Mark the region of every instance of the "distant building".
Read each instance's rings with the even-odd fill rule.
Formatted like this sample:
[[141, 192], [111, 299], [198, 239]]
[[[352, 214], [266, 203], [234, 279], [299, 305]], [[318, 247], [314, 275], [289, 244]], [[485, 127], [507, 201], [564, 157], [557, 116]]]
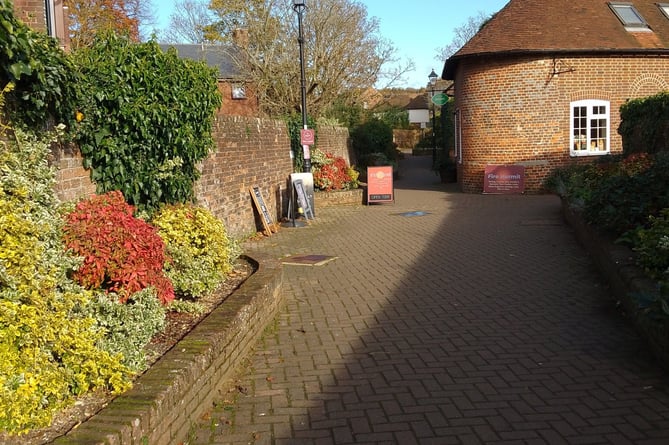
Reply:
[[419, 94], [411, 100], [405, 108], [409, 114], [409, 124], [416, 125], [422, 128], [426, 128], [431, 121], [430, 114], [430, 108], [428, 104], [428, 99], [426, 94]]
[[208, 45], [202, 44], [160, 44], [161, 48], [166, 51], [170, 48], [174, 48], [180, 58], [192, 60], [205, 61], [208, 66], [217, 69], [218, 88], [222, 96], [222, 104], [218, 114], [228, 115], [257, 116], [259, 112], [259, 105], [257, 96], [253, 84], [243, 77], [231, 56], [236, 55], [238, 51], [234, 46]]
[[458, 180], [465, 192], [482, 192], [485, 165], [516, 164], [525, 167], [525, 191], [540, 192], [544, 180], [555, 167], [576, 162], [591, 162], [601, 155], [622, 153], [622, 139], [616, 132], [620, 122], [619, 108], [629, 99], [652, 95], [669, 89], [669, 3], [659, 3], [653, 0], [630, 0], [623, 2], [600, 0], [510, 0], [506, 6], [490, 19], [470, 41], [445, 62], [442, 78], [455, 81], [456, 155], [458, 166]]
[[66, 9], [63, 5], [63, 0], [14, 0], [14, 10], [16, 17], [35, 30], [42, 31], [53, 37], [58, 39], [62, 48], [68, 51], [69, 47], [69, 36]]

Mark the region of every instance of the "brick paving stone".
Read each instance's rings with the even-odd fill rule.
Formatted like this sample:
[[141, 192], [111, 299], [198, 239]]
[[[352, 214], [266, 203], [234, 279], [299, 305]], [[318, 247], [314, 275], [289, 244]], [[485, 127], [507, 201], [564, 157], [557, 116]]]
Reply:
[[[338, 257], [323, 266], [284, 266], [285, 306], [234, 381], [220, 390], [221, 397], [211, 409], [211, 420], [194, 426], [195, 437], [188, 444], [433, 444], [669, 444], [669, 394], [666, 389], [666, 373], [658, 367], [629, 323], [618, 313], [604, 283], [562, 219], [559, 198], [546, 195], [468, 195], [456, 192], [454, 185], [442, 185], [429, 169], [430, 158], [409, 158], [403, 161], [394, 204], [317, 208], [317, 219], [302, 228], [284, 228], [270, 238], [246, 244], [248, 252], [261, 251], [277, 258], [298, 254], [322, 254]], [[406, 218], [399, 214], [420, 210], [430, 214]]]

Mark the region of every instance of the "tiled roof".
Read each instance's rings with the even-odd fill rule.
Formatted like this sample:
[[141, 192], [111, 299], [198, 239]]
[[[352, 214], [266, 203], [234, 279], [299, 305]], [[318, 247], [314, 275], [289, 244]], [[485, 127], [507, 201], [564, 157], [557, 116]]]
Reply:
[[429, 104], [427, 96], [427, 93], [423, 93], [418, 95], [411, 100], [404, 108], [407, 110], [418, 110], [420, 109], [425, 110], [429, 109]]
[[446, 62], [443, 73], [443, 78], [452, 79], [457, 64], [462, 58], [485, 56], [499, 56], [516, 54], [544, 52], [594, 53], [658, 53], [669, 54], [669, 18], [663, 14], [655, 0], [628, 0], [623, 3], [632, 4], [648, 23], [650, 31], [629, 31], [621, 22], [609, 6], [610, 0], [510, 0], [479, 32]]
[[231, 57], [229, 51], [234, 51], [234, 47], [229, 47], [217, 45], [187, 44], [158, 44], [165, 51], [171, 47], [175, 48], [179, 57], [183, 59], [206, 61], [207, 65], [218, 70], [218, 79], [235, 79], [240, 77], [240, 73], [237, 67]]

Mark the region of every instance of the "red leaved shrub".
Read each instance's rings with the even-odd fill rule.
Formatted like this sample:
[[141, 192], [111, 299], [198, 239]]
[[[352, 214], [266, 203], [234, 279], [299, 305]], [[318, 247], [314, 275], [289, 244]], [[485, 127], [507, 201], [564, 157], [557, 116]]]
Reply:
[[120, 190], [101, 195], [95, 195], [89, 199], [78, 203], [74, 211], [67, 215], [64, 230], [64, 239], [66, 246], [83, 259], [83, 264], [74, 273], [73, 278], [84, 287], [91, 289], [104, 289], [110, 292], [117, 292], [123, 303], [134, 293], [151, 286], [155, 287], [158, 297], [164, 305], [175, 299], [173, 285], [163, 272], [165, 246], [155, 227], [140, 219], [133, 216], [133, 207], [126, 203]]

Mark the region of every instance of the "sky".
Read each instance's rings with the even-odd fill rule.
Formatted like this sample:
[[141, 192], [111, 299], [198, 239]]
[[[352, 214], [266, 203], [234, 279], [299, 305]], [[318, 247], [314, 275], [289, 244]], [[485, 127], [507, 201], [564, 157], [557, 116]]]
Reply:
[[[433, 68], [438, 75], [442, 74], [444, 60], [437, 60], [438, 49], [452, 42], [454, 29], [466, 23], [469, 17], [479, 16], [479, 12], [491, 15], [503, 8], [509, 0], [358, 0], [358, 2], [366, 6], [369, 17], [376, 17], [379, 22], [379, 34], [390, 42], [396, 50], [396, 58], [404, 62], [413, 60], [415, 68], [405, 76], [405, 80], [393, 86], [403, 88], [420, 88], [427, 86], [429, 74]], [[158, 0], [153, 3], [159, 5], [157, 9], [159, 28], [167, 27], [175, 0]], [[310, 0], [306, 0], [307, 8]]]

